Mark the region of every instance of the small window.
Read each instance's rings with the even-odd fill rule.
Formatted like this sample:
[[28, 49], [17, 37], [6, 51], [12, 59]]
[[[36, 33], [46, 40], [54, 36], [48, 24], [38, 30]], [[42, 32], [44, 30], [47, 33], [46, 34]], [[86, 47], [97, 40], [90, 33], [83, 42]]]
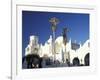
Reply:
[[90, 43], [88, 41], [88, 47], [90, 47]]

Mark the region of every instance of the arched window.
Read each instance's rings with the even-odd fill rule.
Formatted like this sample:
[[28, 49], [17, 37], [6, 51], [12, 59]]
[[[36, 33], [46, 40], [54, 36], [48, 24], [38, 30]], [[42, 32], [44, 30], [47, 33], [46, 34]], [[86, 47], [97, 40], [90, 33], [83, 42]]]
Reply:
[[84, 58], [84, 60], [85, 66], [89, 66], [90, 62], [90, 55], [91, 54], [87, 53]]
[[73, 66], [79, 66], [80, 65], [80, 61], [79, 61], [78, 57], [75, 57], [73, 60]]

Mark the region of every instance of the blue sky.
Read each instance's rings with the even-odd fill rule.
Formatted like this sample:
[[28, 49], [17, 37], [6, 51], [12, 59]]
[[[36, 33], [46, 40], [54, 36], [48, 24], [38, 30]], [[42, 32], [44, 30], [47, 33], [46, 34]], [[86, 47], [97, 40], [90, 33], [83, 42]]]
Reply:
[[26, 46], [28, 45], [29, 41], [30, 34], [31, 35], [35, 35], [39, 37], [39, 43], [40, 43], [44, 44], [46, 40], [47, 41], [48, 40], [50, 35], [52, 35], [51, 26], [51, 25], [49, 21], [52, 17], [55, 17], [59, 19], [59, 24], [57, 25], [56, 36], [57, 37], [61, 35], [62, 31], [63, 28], [65, 27], [69, 28], [70, 31], [67, 34], [69, 40], [71, 37], [72, 41], [76, 40], [79, 44], [80, 40], [82, 44], [88, 39], [89, 39], [89, 14], [77, 13], [66, 13], [50, 12], [44, 12], [28, 11], [22, 11], [22, 50], [23, 48], [22, 52], [24, 56]]

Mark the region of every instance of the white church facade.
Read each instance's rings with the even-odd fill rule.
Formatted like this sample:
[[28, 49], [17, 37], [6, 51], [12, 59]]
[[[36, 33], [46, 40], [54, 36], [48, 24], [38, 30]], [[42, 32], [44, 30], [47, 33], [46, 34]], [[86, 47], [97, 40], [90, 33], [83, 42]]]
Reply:
[[[56, 38], [55, 41], [55, 52], [56, 60], [58, 60], [60, 62], [66, 62], [67, 59], [71, 64], [73, 64], [73, 60], [76, 58], [78, 58], [80, 62], [80, 64], [85, 64], [84, 60], [85, 60], [86, 55], [90, 54], [90, 41], [88, 40], [86, 40], [84, 44], [79, 44], [76, 42], [72, 42], [71, 38], [66, 44], [66, 47], [63, 43], [63, 36], [60, 36]], [[37, 54], [41, 57], [47, 56], [48, 57], [53, 59], [54, 55], [52, 52], [52, 36], [50, 36], [50, 38], [46, 41], [44, 45], [43, 44], [39, 44], [38, 42], [39, 38], [36, 36], [32, 35], [31, 37], [30, 35], [30, 39], [29, 43], [25, 49], [25, 55], [32, 54], [36, 53]]]

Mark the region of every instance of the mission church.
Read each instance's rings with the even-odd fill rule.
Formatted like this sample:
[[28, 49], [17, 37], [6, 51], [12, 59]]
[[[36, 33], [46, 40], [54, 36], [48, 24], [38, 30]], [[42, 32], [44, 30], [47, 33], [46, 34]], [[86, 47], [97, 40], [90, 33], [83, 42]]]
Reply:
[[[78, 44], [76, 41], [72, 42], [71, 38], [68, 42], [67, 40], [66, 46], [64, 45], [63, 40], [63, 36], [60, 36], [56, 38], [55, 43], [55, 59], [60, 62], [62, 63], [66, 63], [66, 61], [69, 61], [71, 65], [72, 64], [76, 64], [76, 65], [80, 64], [85, 65], [89, 65], [89, 61], [90, 49], [90, 44], [89, 40], [86, 40], [84, 44], [80, 44], [82, 43]], [[39, 38], [36, 36], [32, 35], [31, 37], [30, 35], [30, 39], [29, 43], [25, 49], [25, 55], [32, 54], [36, 53], [37, 54], [41, 57], [48, 57], [53, 60], [54, 58], [54, 54], [52, 52], [52, 36], [50, 36], [50, 38], [46, 41], [44, 45], [43, 44], [39, 44], [38, 42]]]

